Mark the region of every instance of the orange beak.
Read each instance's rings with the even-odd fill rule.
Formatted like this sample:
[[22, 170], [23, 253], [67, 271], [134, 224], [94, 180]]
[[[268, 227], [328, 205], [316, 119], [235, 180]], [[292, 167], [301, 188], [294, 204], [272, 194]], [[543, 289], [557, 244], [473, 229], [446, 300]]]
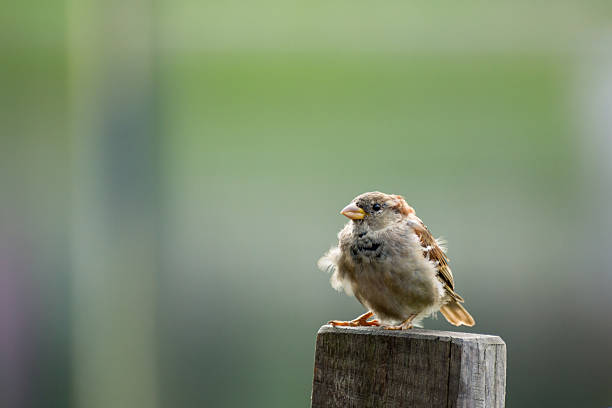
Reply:
[[365, 217], [365, 211], [357, 206], [353, 203], [351, 203], [344, 208], [343, 208], [341, 212], [339, 213], [353, 220], [357, 220], [362, 219]]

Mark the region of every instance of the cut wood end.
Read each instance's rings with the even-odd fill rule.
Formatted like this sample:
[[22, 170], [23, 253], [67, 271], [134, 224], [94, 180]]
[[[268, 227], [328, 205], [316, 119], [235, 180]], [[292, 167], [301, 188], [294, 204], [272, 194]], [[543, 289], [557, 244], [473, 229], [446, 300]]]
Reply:
[[506, 344], [499, 336], [486, 334], [448, 331], [443, 331], [415, 328], [404, 330], [389, 331], [378, 327], [335, 327], [330, 324], [325, 324], [319, 329], [318, 334], [329, 333], [340, 333], [356, 335], [402, 337], [409, 338], [432, 339], [437, 339], [441, 341], [473, 341], [484, 342], [488, 344]]

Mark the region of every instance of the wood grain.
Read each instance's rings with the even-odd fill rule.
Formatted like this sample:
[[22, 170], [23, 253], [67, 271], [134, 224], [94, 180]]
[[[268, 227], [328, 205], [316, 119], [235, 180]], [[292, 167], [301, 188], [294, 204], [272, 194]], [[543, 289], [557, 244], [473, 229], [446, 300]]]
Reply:
[[503, 408], [505, 400], [506, 347], [502, 339], [496, 336], [466, 333], [413, 329], [402, 331], [389, 331], [378, 328], [342, 328], [325, 325], [319, 331], [317, 335], [311, 407], [456, 407], [460, 408], [485, 407]]

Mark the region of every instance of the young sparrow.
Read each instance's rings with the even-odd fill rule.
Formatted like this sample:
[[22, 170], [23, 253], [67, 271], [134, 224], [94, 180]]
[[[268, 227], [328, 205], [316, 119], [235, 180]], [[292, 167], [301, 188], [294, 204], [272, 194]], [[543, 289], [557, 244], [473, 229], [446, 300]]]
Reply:
[[[471, 315], [462, 307], [463, 298], [454, 292], [454, 281], [444, 250], [402, 196], [385, 194], [380, 192], [369, 192], [358, 196], [340, 212], [351, 220], [338, 234], [339, 244], [324, 255], [318, 262], [319, 269], [332, 271], [331, 283], [334, 288], [355, 296], [368, 312], [351, 321], [329, 321], [333, 326], [379, 326], [384, 323], [384, 328], [395, 330], [409, 329], [423, 319], [439, 310], [451, 324], [473, 326], [475, 322]], [[369, 320], [373, 315], [378, 320]]]

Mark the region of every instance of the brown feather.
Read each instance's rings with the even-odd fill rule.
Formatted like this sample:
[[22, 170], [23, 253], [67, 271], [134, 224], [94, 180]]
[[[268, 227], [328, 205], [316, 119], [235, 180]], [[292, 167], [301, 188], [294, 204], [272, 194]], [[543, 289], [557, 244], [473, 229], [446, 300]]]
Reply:
[[[413, 228], [419, 238], [424, 251], [424, 256], [430, 260], [436, 262], [437, 266], [436, 267], [438, 272], [437, 277], [444, 285], [447, 292], [451, 298], [462, 303], [464, 299], [454, 291], [454, 281], [452, 273], [448, 263], [448, 258], [428, 229], [425, 225], [416, 215], [412, 215], [411, 217], [414, 223]], [[424, 250], [427, 248], [431, 248], [428, 250]]]
[[400, 195], [396, 195], [392, 196], [396, 199], [396, 203], [397, 203], [395, 206], [399, 211], [402, 215], [408, 216], [415, 213], [415, 210], [409, 205], [407, 203], [404, 198]]
[[464, 325], [467, 326], [474, 326], [475, 322], [473, 318], [461, 304], [454, 300], [440, 307], [440, 311], [444, 316], [448, 322], [456, 326]]

